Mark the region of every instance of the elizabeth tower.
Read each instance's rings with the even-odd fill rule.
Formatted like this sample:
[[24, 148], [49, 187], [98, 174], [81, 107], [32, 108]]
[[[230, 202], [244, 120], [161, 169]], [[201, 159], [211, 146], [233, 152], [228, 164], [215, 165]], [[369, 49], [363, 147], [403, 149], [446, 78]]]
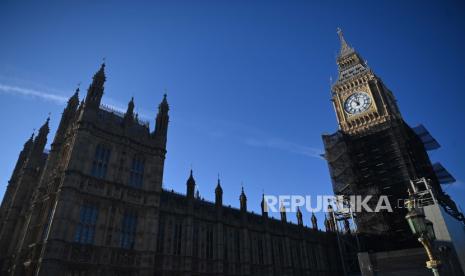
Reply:
[[340, 29], [338, 30], [341, 48], [337, 58], [338, 78], [331, 88], [331, 96], [340, 129], [336, 133], [322, 136], [325, 147], [325, 157], [328, 163], [335, 194], [348, 196], [352, 195], [373, 196], [368, 205], [374, 207], [381, 196], [387, 196], [394, 212], [384, 210], [379, 213], [363, 211], [356, 213], [355, 220], [359, 233], [370, 235], [383, 235], [395, 237], [396, 242], [407, 239], [410, 235], [405, 218], [406, 211], [401, 200], [407, 198], [407, 191], [410, 186], [410, 181], [423, 177], [429, 179], [433, 190], [439, 200], [450, 201], [447, 195], [443, 193], [421, 137], [403, 119], [394, 96], [384, 83], [368, 66], [365, 60], [346, 42]]

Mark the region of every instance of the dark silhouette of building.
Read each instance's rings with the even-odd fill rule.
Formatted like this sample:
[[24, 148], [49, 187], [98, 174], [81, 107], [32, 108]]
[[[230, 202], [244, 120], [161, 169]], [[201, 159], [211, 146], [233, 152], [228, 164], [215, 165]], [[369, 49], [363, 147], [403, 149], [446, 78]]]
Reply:
[[208, 202], [195, 196], [195, 182], [192, 170], [187, 181], [186, 195], [164, 190], [162, 184], [169, 118], [169, 106], [165, 94], [159, 106], [154, 131], [134, 113], [134, 99], [129, 100], [127, 111], [123, 114], [101, 105], [106, 77], [103, 63], [89, 87], [84, 101], [79, 102], [79, 88], [68, 101], [48, 154], [44, 153], [49, 128], [47, 120], [35, 138], [31, 137], [24, 145], [3, 199], [0, 211], [0, 247], [1, 275], [300, 275], [340, 275], [341, 267], [335, 234], [318, 231], [316, 217], [307, 219], [312, 228], [304, 226], [301, 211], [297, 213], [298, 224], [287, 223], [285, 212], [281, 214], [282, 220], [270, 219], [262, 201], [262, 215], [247, 212], [247, 199], [243, 189], [240, 195], [240, 209], [222, 206], [223, 193], [219, 179], [215, 192], [215, 202]]

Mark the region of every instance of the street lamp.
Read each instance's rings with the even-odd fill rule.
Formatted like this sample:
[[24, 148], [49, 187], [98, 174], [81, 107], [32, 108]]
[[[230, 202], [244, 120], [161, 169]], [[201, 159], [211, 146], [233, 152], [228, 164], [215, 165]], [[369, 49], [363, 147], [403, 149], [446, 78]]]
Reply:
[[440, 260], [435, 258], [432, 249], [431, 243], [435, 238], [433, 223], [425, 218], [424, 214], [416, 209], [414, 204], [415, 204], [413, 196], [409, 192], [410, 197], [406, 204], [409, 211], [405, 217], [408, 223], [413, 234], [417, 237], [419, 242], [422, 244], [426, 251], [429, 259], [426, 263], [427, 268], [431, 269], [435, 276], [439, 276], [439, 272], [438, 269], [441, 264]]

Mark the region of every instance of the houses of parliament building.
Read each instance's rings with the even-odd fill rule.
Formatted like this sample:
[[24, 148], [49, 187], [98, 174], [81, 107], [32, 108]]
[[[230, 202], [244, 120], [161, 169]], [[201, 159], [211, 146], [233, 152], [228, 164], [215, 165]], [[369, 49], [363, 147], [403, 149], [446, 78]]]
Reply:
[[[261, 215], [247, 211], [247, 198], [243, 190], [240, 196], [240, 208], [226, 207], [222, 203], [223, 191], [219, 180], [215, 190], [215, 202], [204, 201], [195, 195], [196, 185], [193, 172], [186, 173], [186, 193], [181, 194], [163, 189], [162, 184], [169, 123], [169, 105], [165, 94], [159, 106], [153, 130], [134, 113], [134, 100], [130, 101], [124, 114], [101, 105], [106, 77], [104, 63], [94, 76], [83, 101], [79, 100], [79, 88], [68, 100], [49, 151], [44, 151], [49, 131], [48, 118], [35, 137], [30, 137], [25, 143], [8, 184], [0, 209], [0, 275], [138, 275], [182, 276], [195, 275], [342, 275], [343, 266], [333, 222], [327, 219], [324, 224], [325, 231], [320, 231], [314, 215], [305, 224], [301, 212], [297, 211], [297, 224], [288, 222], [285, 211], [281, 212], [281, 219], [269, 217], [263, 202]], [[349, 153], [362, 158], [356, 145], [369, 145], [371, 151], [377, 146], [369, 139], [370, 134], [380, 136], [388, 149], [393, 142], [415, 136], [403, 122], [392, 94], [373, 73], [354, 50], [348, 46], [341, 35], [341, 51], [338, 58], [339, 80], [333, 88], [334, 102], [340, 125], [338, 133], [331, 136], [323, 136], [335, 193], [356, 193], [356, 188], [365, 191], [374, 185], [374, 178], [381, 177], [385, 186], [388, 181], [384, 179], [390, 170], [396, 170], [395, 179], [400, 184], [389, 193], [394, 194], [405, 192], [404, 185], [412, 172], [427, 171], [433, 179], [430, 162], [421, 143], [417, 141], [413, 145], [419, 153], [412, 157], [421, 161], [418, 169], [398, 169], [408, 167], [407, 157], [396, 151], [386, 153], [378, 157], [397, 161], [388, 163], [394, 168], [369, 168], [378, 174], [370, 175], [365, 182], [356, 181], [357, 167], [351, 165], [346, 149], [350, 148]], [[392, 230], [389, 225], [399, 225], [399, 232], [405, 230], [406, 222], [395, 216], [384, 215], [379, 217], [361, 216], [359, 231], [379, 235]], [[343, 187], [344, 177], [352, 179], [353, 186]], [[400, 138], [397, 132], [407, 133]]]

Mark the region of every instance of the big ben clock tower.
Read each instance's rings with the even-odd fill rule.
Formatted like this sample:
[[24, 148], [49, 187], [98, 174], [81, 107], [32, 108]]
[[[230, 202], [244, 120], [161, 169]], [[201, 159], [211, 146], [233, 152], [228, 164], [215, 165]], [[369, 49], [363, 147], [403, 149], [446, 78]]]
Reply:
[[395, 99], [392, 93], [382, 82], [367, 65], [360, 55], [351, 47], [346, 42], [340, 29], [337, 30], [341, 44], [341, 49], [337, 61], [339, 75], [337, 81], [332, 88], [332, 98], [336, 111], [338, 121], [341, 129], [344, 133], [353, 134], [370, 131], [387, 122], [393, 121], [401, 118]]
[[421, 126], [421, 131], [416, 128], [411, 128], [403, 119], [393, 94], [378, 76], [374, 73], [361, 56], [346, 41], [341, 30], [337, 29], [341, 46], [337, 59], [338, 73], [338, 78], [331, 88], [332, 101], [336, 113], [339, 129], [335, 134], [322, 135], [325, 148], [325, 158], [328, 164], [335, 194], [348, 196], [352, 195], [373, 196], [369, 203], [373, 208], [381, 196], [387, 196], [394, 212], [384, 210], [379, 213], [363, 211], [356, 213], [355, 220], [359, 233], [392, 236], [395, 241], [408, 240], [411, 236], [405, 218], [406, 211], [399, 200], [406, 199], [410, 181], [423, 177], [430, 179], [432, 187], [438, 199], [456, 209], [455, 204], [441, 189], [441, 180], [437, 176], [426, 150], [435, 149], [435, 145], [427, 144], [425, 137], [430, 137], [425, 128]]

